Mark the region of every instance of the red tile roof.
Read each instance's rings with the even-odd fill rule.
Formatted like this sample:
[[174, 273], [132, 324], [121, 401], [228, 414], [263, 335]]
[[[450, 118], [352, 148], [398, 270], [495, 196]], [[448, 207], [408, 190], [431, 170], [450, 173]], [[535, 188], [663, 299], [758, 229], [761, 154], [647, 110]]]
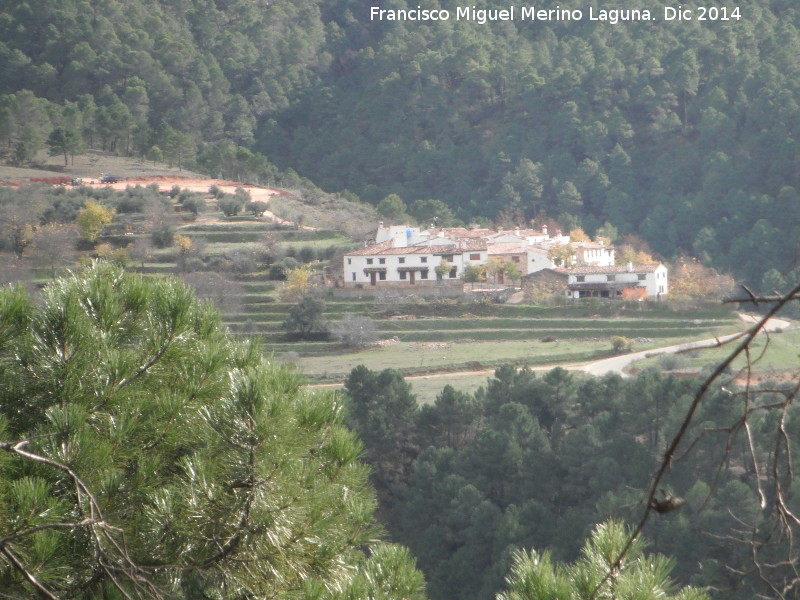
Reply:
[[468, 239], [461, 240], [459, 244], [451, 244], [429, 245], [425, 242], [410, 246], [402, 247], [392, 247], [392, 240], [375, 244], [351, 251], [345, 255], [350, 256], [396, 255], [425, 254], [457, 254], [470, 251], [486, 250], [486, 241], [479, 239]]
[[489, 243], [487, 247], [489, 255], [506, 254], [522, 254], [526, 252], [526, 248], [521, 242], [498, 242], [496, 243]]
[[661, 264], [635, 264], [629, 272], [628, 265], [620, 265], [603, 267], [599, 266], [589, 266], [566, 268], [568, 269], [561, 268], [557, 270], [560, 272], [565, 272], [571, 274], [583, 275], [588, 274], [614, 274], [630, 272], [636, 273], [639, 272], [654, 272]]
[[453, 228], [431, 228], [428, 231], [432, 237], [440, 233], [444, 233], [445, 237], [460, 238], [481, 238], [489, 236], [495, 233], [493, 230], [480, 228], [472, 229], [460, 227]]

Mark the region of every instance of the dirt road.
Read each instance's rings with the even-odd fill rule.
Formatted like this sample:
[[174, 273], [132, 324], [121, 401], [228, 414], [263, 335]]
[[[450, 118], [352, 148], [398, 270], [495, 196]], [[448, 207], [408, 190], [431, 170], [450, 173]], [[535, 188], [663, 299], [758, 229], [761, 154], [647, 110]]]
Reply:
[[[280, 190], [259, 186], [218, 179], [158, 175], [129, 178], [113, 183], [101, 183], [97, 181], [84, 181], [83, 185], [99, 188], [109, 187], [117, 191], [124, 191], [127, 187], [157, 185], [160, 191], [169, 191], [174, 185], [193, 192], [208, 193], [211, 187], [215, 186], [225, 193], [233, 194], [237, 188], [241, 188], [249, 193], [253, 201], [262, 201], [268, 203], [272, 197], [282, 194]], [[292, 225], [292, 223], [277, 216], [269, 210], [263, 214], [267, 218], [279, 223]], [[203, 222], [202, 217], [197, 222]]]
[[[600, 376], [610, 373], [618, 373], [625, 377], [624, 369], [633, 362], [643, 359], [668, 354], [672, 354], [696, 349], [713, 348], [746, 336], [749, 330], [745, 330], [734, 334], [692, 342], [622, 355], [590, 363], [578, 368], [579, 370], [595, 376]], [[789, 321], [778, 319], [770, 319], [761, 333], [786, 330], [790, 325]], [[747, 323], [756, 324], [760, 319], [752, 315], [740, 314], [740, 318]]]
[[[582, 372], [596, 376], [602, 376], [609, 373], [616, 373], [624, 377], [628, 376], [624, 369], [636, 361], [652, 357], [698, 349], [713, 348], [743, 337], [748, 333], [749, 329], [734, 334], [679, 344], [616, 356], [588, 363], [552, 364], [530, 367], [535, 371], [548, 371], [557, 367]], [[472, 376], [479, 375], [493, 376], [494, 369], [469, 371], [453, 371], [422, 375], [409, 375], [404, 378], [409, 381], [442, 378], [451, 378], [458, 375]], [[791, 322], [780, 319], [770, 319], [762, 332], [771, 332], [782, 331], [790, 327]], [[755, 315], [739, 314], [740, 318], [747, 323], [754, 324], [761, 320]], [[342, 383], [329, 383], [327, 384], [311, 384], [310, 388], [342, 387]]]

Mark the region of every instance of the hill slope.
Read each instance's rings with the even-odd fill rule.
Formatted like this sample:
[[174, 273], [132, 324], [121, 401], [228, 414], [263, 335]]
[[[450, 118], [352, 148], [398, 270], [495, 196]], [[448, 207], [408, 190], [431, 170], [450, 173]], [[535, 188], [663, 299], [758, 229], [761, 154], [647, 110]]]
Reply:
[[[654, 21], [611, 24], [582, 21], [426, 22], [371, 20], [368, 3], [358, 0], [171, 0], [109, 0], [101, 4], [42, 0], [9, 5], [0, 26], [0, 144], [11, 159], [24, 163], [55, 127], [75, 132], [84, 146], [159, 158], [230, 178], [264, 181], [277, 176], [272, 164], [294, 169], [330, 190], [350, 189], [371, 203], [397, 192], [419, 218], [429, 218], [417, 200], [442, 199], [463, 219], [487, 217], [513, 222], [547, 213], [569, 227], [581, 223], [590, 234], [608, 220], [623, 234], [637, 232], [664, 256], [691, 253], [758, 286], [769, 266], [788, 273], [795, 266], [800, 204], [796, 144], [800, 15], [789, 1], [773, 0], [725, 14], [727, 20], [664, 21], [662, 1], [651, 3]], [[416, 3], [397, 0], [394, 8], [416, 7]], [[455, 12], [456, 3], [444, 0], [440, 6]], [[502, 7], [492, 0], [485, 7]]]

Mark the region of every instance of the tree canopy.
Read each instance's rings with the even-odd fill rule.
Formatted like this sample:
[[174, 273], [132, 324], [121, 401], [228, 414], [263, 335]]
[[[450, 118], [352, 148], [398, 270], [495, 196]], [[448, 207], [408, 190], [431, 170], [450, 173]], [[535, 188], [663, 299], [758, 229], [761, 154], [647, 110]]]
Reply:
[[227, 337], [211, 304], [198, 302], [184, 285], [172, 279], [145, 279], [104, 264], [47, 286], [38, 305], [18, 287], [0, 291], [0, 586], [7, 595], [55, 598], [357, 598], [424, 598], [424, 583], [406, 549], [379, 543], [373, 517], [374, 493], [367, 483], [368, 468], [358, 461], [362, 445], [342, 424], [344, 407], [331, 396], [301, 392], [302, 378], [291, 370], [268, 363], [256, 344], [238, 344]]
[[709, 596], [702, 589], [684, 588], [675, 593], [676, 584], [668, 577], [674, 562], [663, 556], [645, 554], [641, 537], [628, 554], [627, 559], [611, 578], [606, 578], [606, 574], [613, 568], [627, 540], [628, 532], [620, 522], [610, 521], [596, 527], [582, 549], [580, 558], [571, 565], [554, 565], [549, 552], [519, 551], [514, 554], [512, 567], [506, 579], [506, 589], [497, 595], [497, 600], [589, 600], [593, 598], [662, 598], [666, 600], [708, 600]]
[[[796, 266], [798, 180], [795, 137], [799, 111], [796, 55], [800, 52], [800, 11], [785, 0], [771, 0], [741, 9], [739, 18], [713, 22], [685, 21], [665, 28], [654, 22], [607, 26], [590, 22], [477, 22], [463, 19], [438, 22], [372, 21], [366, 5], [355, 0], [112, 1], [91, 9], [77, 0], [13, 3], [0, 22], [0, 147], [9, 161], [28, 164], [45, 145], [65, 158], [85, 147], [156, 159], [242, 180], [273, 181], [280, 169], [292, 169], [330, 191], [349, 190], [375, 206], [388, 197], [402, 201], [382, 204], [382, 213], [443, 223], [484, 217], [517, 222], [546, 214], [570, 229], [580, 225], [592, 236], [606, 222], [623, 234], [639, 232], [661, 256], [694, 255], [719, 271], [731, 271], [757, 287], [767, 264], [785, 273]], [[660, 0], [649, 7], [659, 17], [667, 1]], [[395, 8], [415, 8], [415, 2], [399, 0]], [[488, 0], [486, 8], [508, 8], [498, 0]]]
[[[635, 522], [649, 505], [651, 514], [637, 531], [651, 540], [654, 551], [674, 558], [674, 581], [707, 589], [713, 597], [746, 600], [759, 596], [789, 598], [794, 592], [792, 530], [778, 541], [773, 533], [787, 522], [794, 527], [798, 504], [796, 483], [788, 471], [799, 446], [788, 433], [796, 428], [797, 412], [792, 405], [797, 385], [771, 382], [741, 388], [731, 380], [708, 387], [689, 424], [682, 424], [703, 383], [689, 378], [666, 377], [651, 368], [627, 380], [615, 375], [586, 379], [559, 368], [543, 374], [505, 365], [473, 395], [445, 387], [432, 405], [418, 406], [409, 385], [391, 368], [377, 374], [361, 366], [352, 371], [345, 385], [351, 400], [350, 421], [363, 436], [367, 460], [374, 466], [381, 505], [392, 538], [412, 549], [426, 575], [431, 599], [487, 600], [503, 589], [503, 581], [522, 549], [538, 549], [535, 558], [526, 553], [525, 561], [541, 561], [546, 551], [558, 563], [581, 561], [581, 543], [599, 523], [611, 520]], [[602, 571], [616, 573], [627, 535], [618, 526], [612, 553], [594, 567], [595, 586]], [[651, 574], [633, 572], [629, 581], [641, 581], [640, 593], [618, 597], [649, 597]], [[684, 433], [674, 461], [664, 457], [664, 449], [676, 431]], [[624, 566], [646, 561], [635, 544], [624, 553]], [[669, 465], [657, 482], [658, 492], [648, 501], [648, 491], [665, 460]], [[677, 594], [677, 590], [664, 583], [664, 594]]]

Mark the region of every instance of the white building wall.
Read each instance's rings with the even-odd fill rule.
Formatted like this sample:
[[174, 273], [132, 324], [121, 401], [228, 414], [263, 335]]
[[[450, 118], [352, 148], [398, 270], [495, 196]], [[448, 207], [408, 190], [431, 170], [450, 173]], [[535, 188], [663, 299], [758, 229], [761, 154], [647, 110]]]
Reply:
[[615, 252], [613, 248], [607, 247], [577, 247], [578, 253], [577, 258], [578, 262], [582, 262], [589, 266], [607, 267], [615, 265]]
[[[648, 295], [664, 295], [669, 293], [668, 278], [668, 269], [661, 263], [653, 273], [648, 273], [648, 278], [647, 282], [648, 286]], [[651, 294], [651, 288], [653, 291]]]
[[391, 226], [385, 227], [381, 224], [376, 231], [375, 242], [379, 243], [392, 240], [392, 247], [406, 247], [422, 241], [420, 230], [418, 227], [398, 226]]
[[[442, 257], [427, 253], [423, 254], [415, 253], [415, 254], [356, 256], [345, 256], [343, 260], [344, 272], [344, 282], [347, 287], [358, 285], [368, 286], [372, 284], [372, 276], [369, 270], [385, 269], [383, 277], [381, 279], [381, 271], [376, 271], [375, 280], [375, 286], [390, 283], [410, 284], [411, 279], [407, 270], [403, 280], [400, 269], [412, 267], [416, 269], [414, 281], [418, 284], [436, 280], [435, 268], [441, 264]], [[457, 279], [463, 271], [463, 262], [459, 255], [454, 255], [453, 266], [457, 267]], [[428, 270], [427, 279], [422, 277], [422, 271]], [[445, 276], [445, 280], [451, 278]]]
[[549, 257], [547, 253], [528, 249], [527, 252], [527, 271], [523, 274], [528, 274], [540, 271], [544, 269], [555, 268], [553, 262]]
[[[610, 283], [608, 276], [614, 275], [613, 282], [629, 284], [633, 287], [642, 287], [646, 289], [649, 297], [656, 298], [668, 294], [669, 290], [668, 283], [668, 269], [661, 263], [654, 271], [648, 271], [644, 272], [635, 270], [618, 273], [588, 273], [580, 275], [573, 273], [569, 274], [568, 284], [585, 283], [595, 283], [599, 284]], [[572, 297], [577, 299], [580, 293], [574, 290], [567, 293]], [[639, 275], [644, 275], [644, 279], [640, 279]], [[584, 278], [579, 281], [579, 276]]]

